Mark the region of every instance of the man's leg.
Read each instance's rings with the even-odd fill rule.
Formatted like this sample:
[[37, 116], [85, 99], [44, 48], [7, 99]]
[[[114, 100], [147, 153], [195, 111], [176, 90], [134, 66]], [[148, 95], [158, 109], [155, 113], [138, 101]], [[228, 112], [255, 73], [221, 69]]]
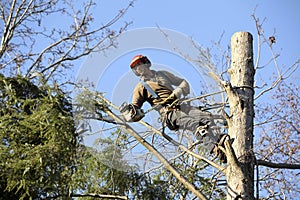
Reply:
[[[187, 114], [179, 110], [174, 110], [167, 114], [167, 123], [177, 126], [180, 129], [189, 130], [193, 132], [198, 140], [201, 142], [203, 147], [204, 147], [210, 154], [213, 149], [216, 144], [217, 144], [219, 137], [219, 136], [211, 129], [215, 127], [212, 119], [210, 113], [206, 112], [204, 113], [196, 110], [192, 110]], [[206, 132], [201, 132], [204, 131]]]
[[[202, 142], [202, 143], [209, 152], [214, 154], [224, 163], [228, 162], [225, 153], [218, 147], [222, 147], [225, 148], [224, 146], [225, 140], [229, 140], [231, 143], [233, 142], [227, 134], [222, 134], [219, 126], [226, 126], [227, 125], [226, 121], [222, 116], [218, 115], [213, 115], [207, 112], [193, 110], [191, 114], [192, 116], [199, 115], [206, 120], [209, 121], [206, 125], [202, 127], [198, 127], [198, 131], [196, 132], [196, 136], [198, 140]], [[217, 122], [218, 126], [217, 126], [215, 122]]]

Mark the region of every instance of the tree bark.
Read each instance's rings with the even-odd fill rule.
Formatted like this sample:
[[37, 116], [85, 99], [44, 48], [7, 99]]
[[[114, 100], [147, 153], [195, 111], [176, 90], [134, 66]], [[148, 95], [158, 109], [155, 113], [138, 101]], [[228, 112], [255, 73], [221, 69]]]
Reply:
[[251, 34], [247, 32], [237, 32], [231, 37], [232, 59], [231, 67], [228, 71], [231, 79], [231, 84], [227, 83], [223, 85], [227, 93], [230, 107], [230, 115], [228, 121], [228, 133], [233, 140], [232, 149], [228, 142], [227, 143], [226, 147], [228, 162], [228, 166], [226, 170], [227, 188], [227, 200], [244, 199], [250, 200], [254, 199], [254, 165], [253, 142], [253, 124], [254, 110], [253, 108], [254, 92], [253, 86], [254, 82], [254, 74], [255, 72], [253, 62], [253, 45], [252, 47], [253, 38]]

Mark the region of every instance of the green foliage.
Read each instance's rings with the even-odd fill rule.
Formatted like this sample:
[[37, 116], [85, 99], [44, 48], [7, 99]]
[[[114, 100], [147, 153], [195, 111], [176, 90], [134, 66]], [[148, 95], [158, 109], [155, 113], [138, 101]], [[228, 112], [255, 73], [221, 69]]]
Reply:
[[[0, 74], [0, 153], [1, 157], [0, 166], [0, 183], [1, 199], [36, 199], [49, 198], [70, 199], [73, 194], [84, 194], [89, 193], [127, 196], [131, 199], [168, 199], [168, 194], [159, 182], [152, 182], [151, 178], [143, 174], [139, 174], [134, 167], [129, 166], [123, 159], [121, 148], [125, 144], [117, 143], [114, 137], [121, 134], [119, 129], [109, 137], [97, 140], [104, 148], [99, 152], [92, 148], [83, 146], [80, 142], [80, 136], [76, 132], [72, 107], [65, 95], [58, 89], [52, 89], [45, 84], [39, 87], [22, 77], [7, 78]], [[127, 138], [124, 134], [119, 137], [120, 142]], [[94, 112], [93, 104], [89, 113]], [[88, 199], [92, 197], [85, 197], [81, 199]]]
[[0, 152], [1, 156], [0, 167], [1, 192], [4, 199], [21, 199], [26, 198], [35, 199], [43, 197], [48, 197], [60, 195], [68, 195], [70, 178], [74, 171], [74, 163], [78, 141], [71, 113], [71, 106], [61, 91], [57, 90], [53, 90], [47, 86], [38, 87], [23, 77], [6, 78], [1, 74], [0, 79], [0, 139], [1, 137]]
[[[75, 172], [72, 177], [73, 182], [74, 194], [79, 192], [82, 194], [88, 193], [99, 194], [104, 194], [126, 196], [130, 199], [134, 200], [153, 199], [159, 199], [161, 200], [168, 199], [169, 194], [165, 187], [161, 184], [151, 179], [151, 177], [147, 175], [138, 173], [136, 168], [128, 165], [126, 161], [123, 158], [120, 145], [116, 145], [116, 142], [110, 138], [100, 139], [99, 138], [98, 143], [104, 146], [100, 152], [93, 148], [84, 146], [80, 146], [78, 153], [78, 160]], [[81, 199], [94, 199], [90, 197], [85, 197]]]
[[[164, 170], [148, 173], [138, 173], [138, 169], [129, 165], [123, 158], [122, 150], [126, 149], [129, 142], [128, 135], [118, 128], [111, 132], [110, 136], [106, 138], [98, 138], [97, 143], [103, 147], [100, 151], [80, 144], [80, 135], [77, 135], [74, 120], [72, 107], [65, 95], [58, 89], [53, 89], [46, 85], [36, 86], [28, 80], [22, 77], [9, 78], [0, 75], [0, 135], [1, 139], [0, 148], [1, 159], [0, 164], [0, 188], [2, 195], [2, 199], [32, 199], [51, 198], [70, 199], [73, 194], [102, 194], [126, 196], [133, 200], [146, 199], [153, 200], [157, 199], [164, 200], [182, 197], [189, 198], [189, 193], [169, 172]], [[198, 185], [201, 190], [209, 191], [212, 187], [212, 181], [199, 176], [199, 170], [184, 167], [185, 158], [180, 160], [173, 163], [190, 181]], [[95, 102], [91, 100], [86, 113], [82, 113], [83, 118], [97, 111], [99, 118], [102, 109], [108, 109], [104, 103], [102, 107], [95, 107]], [[91, 199], [91, 197], [82, 197], [82, 199]], [[94, 98], [82, 98], [90, 100]]]

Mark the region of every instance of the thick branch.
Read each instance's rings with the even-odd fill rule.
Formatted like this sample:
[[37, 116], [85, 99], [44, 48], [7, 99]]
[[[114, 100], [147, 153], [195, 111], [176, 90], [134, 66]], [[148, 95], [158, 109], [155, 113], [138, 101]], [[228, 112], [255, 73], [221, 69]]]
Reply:
[[170, 137], [167, 135], [162, 133], [147, 123], [141, 120], [142, 121], [139, 121], [141, 124], [148, 128], [152, 131], [158, 134], [166, 139], [174, 145], [178, 147], [184, 151], [185, 152], [193, 156], [198, 159], [203, 161], [209, 164], [217, 169], [221, 171], [222, 171], [226, 170], [221, 166], [208, 159], [205, 157], [201, 156], [198, 154], [192, 151], [183, 145], [174, 140]]
[[264, 166], [272, 168], [290, 169], [300, 169], [300, 164], [296, 164], [280, 163], [275, 163], [262, 160], [257, 160], [257, 164], [261, 166]]
[[237, 170], [238, 168], [238, 160], [230, 143], [227, 139], [225, 142], [225, 149], [228, 162], [232, 164], [230, 165], [233, 165]]
[[71, 197], [86, 197], [101, 198], [109, 199], [118, 200], [118, 199], [123, 200], [128, 200], [127, 196], [110, 195], [97, 194], [89, 193], [87, 194], [71, 194]]

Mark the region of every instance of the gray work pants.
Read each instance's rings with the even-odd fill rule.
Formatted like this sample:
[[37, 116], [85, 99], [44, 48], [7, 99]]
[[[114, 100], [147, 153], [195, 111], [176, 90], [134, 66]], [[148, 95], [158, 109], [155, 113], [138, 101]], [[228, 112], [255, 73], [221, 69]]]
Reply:
[[211, 122], [211, 114], [207, 112], [203, 112], [199, 109], [195, 108], [192, 108], [188, 110], [190, 111], [184, 112], [179, 109], [172, 109], [167, 112], [166, 121], [168, 127], [172, 130], [180, 129], [189, 130], [193, 132], [197, 131], [196, 130], [199, 126], [203, 126]]
[[[171, 109], [166, 115], [166, 123], [169, 129], [173, 130], [177, 130], [179, 129], [192, 131], [196, 136], [197, 138], [202, 144], [206, 149], [210, 153], [214, 146], [218, 141], [220, 136], [214, 131], [211, 129], [214, 124], [212, 115], [208, 112], [204, 112], [197, 108], [192, 108], [188, 110], [190, 111], [184, 112], [179, 109]], [[206, 125], [207, 124], [209, 124], [208, 133], [202, 136], [197, 134], [196, 132], [198, 127]]]

